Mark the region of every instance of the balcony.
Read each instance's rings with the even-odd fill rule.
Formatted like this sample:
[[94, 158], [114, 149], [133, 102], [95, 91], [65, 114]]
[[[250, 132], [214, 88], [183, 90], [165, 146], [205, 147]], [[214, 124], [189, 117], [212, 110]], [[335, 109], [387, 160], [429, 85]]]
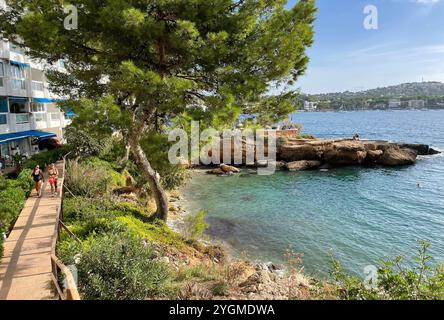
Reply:
[[10, 113], [8, 114], [9, 132], [15, 132], [26, 131], [31, 130], [31, 122], [29, 113]]
[[6, 42], [2, 40], [0, 40], [0, 58], [6, 59], [8, 60], [10, 59], [10, 55], [9, 42]]
[[29, 95], [28, 90], [27, 92], [28, 85], [27, 83], [28, 81], [24, 79], [19, 79], [13, 78], [6, 76], [2, 76], [4, 77], [0, 77], [0, 95], [5, 96], [9, 96], [28, 97]]

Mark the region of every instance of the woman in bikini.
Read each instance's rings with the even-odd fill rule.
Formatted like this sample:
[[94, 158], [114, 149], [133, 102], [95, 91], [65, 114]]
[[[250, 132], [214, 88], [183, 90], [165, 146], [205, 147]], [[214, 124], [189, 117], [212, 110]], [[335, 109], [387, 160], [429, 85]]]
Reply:
[[32, 173], [32, 177], [35, 183], [35, 189], [39, 198], [41, 197], [41, 191], [44, 180], [43, 173], [40, 169], [39, 165], [37, 165], [34, 169]]
[[48, 171], [49, 179], [48, 181], [51, 187], [51, 191], [53, 195], [56, 195], [58, 192], [58, 182], [57, 180], [59, 172], [58, 171], [55, 165], [56, 164], [51, 164]]

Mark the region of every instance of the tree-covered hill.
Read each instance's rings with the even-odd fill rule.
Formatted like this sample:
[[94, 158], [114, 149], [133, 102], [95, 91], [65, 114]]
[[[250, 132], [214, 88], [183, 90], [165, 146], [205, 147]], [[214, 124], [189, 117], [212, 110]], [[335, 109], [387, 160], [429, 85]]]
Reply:
[[382, 109], [433, 108], [444, 108], [444, 83], [438, 82], [418, 82], [414, 83], [406, 83], [398, 85], [378, 88], [364, 91], [354, 92], [349, 91], [338, 93], [314, 94], [315, 95], [304, 94], [300, 97], [304, 101], [316, 102], [317, 110], [331, 109], [336, 110]]

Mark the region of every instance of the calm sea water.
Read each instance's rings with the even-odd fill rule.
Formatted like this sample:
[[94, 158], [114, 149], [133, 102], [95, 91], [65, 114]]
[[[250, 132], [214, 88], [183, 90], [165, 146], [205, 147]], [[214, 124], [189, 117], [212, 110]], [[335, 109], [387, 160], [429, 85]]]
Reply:
[[[330, 269], [329, 251], [340, 260], [348, 271], [360, 274], [365, 266], [376, 264], [380, 258], [388, 258], [398, 255], [413, 256], [418, 248], [417, 239], [429, 240], [432, 244], [431, 252], [438, 261], [444, 261], [444, 155], [420, 157], [416, 165], [402, 168], [343, 168], [322, 172], [316, 171], [292, 173], [279, 172], [271, 176], [258, 176], [253, 174], [245, 176], [219, 177], [197, 173], [184, 188], [186, 208], [192, 212], [204, 208], [208, 213], [208, 221], [211, 225], [210, 234], [217, 239], [226, 241], [233, 249], [235, 253], [246, 252], [250, 258], [266, 261], [285, 262], [285, 251], [290, 247], [295, 251], [303, 254], [303, 264], [308, 272], [319, 275], [326, 275]], [[358, 131], [362, 138], [429, 144], [444, 151], [444, 110], [438, 111], [381, 111], [330, 113], [296, 113], [292, 118], [294, 122], [303, 124], [305, 132], [323, 138], [351, 137]]]

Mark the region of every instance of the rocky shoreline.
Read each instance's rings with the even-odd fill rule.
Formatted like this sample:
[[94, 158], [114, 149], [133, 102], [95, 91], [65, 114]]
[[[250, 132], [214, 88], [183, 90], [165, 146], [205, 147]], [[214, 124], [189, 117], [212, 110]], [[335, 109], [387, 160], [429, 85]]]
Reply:
[[[388, 166], [392, 167], [397, 166], [411, 165], [415, 164], [418, 156], [439, 154], [440, 152], [425, 144], [416, 144], [396, 143], [385, 141], [364, 140], [354, 139], [328, 140], [289, 138], [279, 138], [276, 147], [277, 152], [274, 164], [277, 170], [297, 171], [318, 169], [323, 170], [327, 170], [331, 168], [343, 166]], [[223, 175], [237, 173], [241, 171], [235, 166], [229, 166], [221, 163], [221, 165], [208, 171], [209, 174]], [[245, 163], [246, 146], [244, 142], [242, 150], [243, 152], [243, 163], [239, 166], [256, 167], [264, 167], [270, 165], [269, 161], [257, 160], [251, 165]], [[234, 158], [234, 147], [232, 150], [232, 158]]]

